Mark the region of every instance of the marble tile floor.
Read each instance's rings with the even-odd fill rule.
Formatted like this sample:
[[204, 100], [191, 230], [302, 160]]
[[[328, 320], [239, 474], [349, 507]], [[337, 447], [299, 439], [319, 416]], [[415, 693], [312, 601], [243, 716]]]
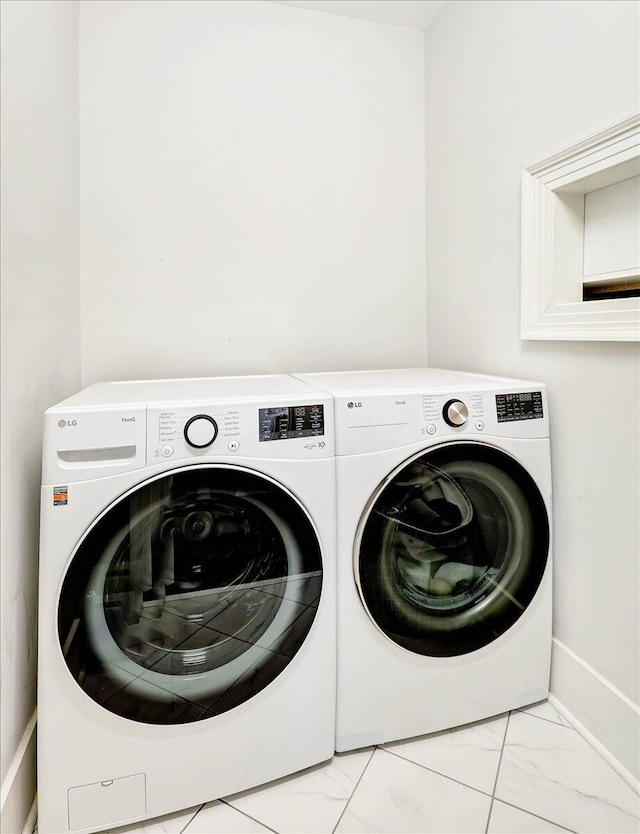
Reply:
[[640, 800], [637, 794], [550, 704], [545, 702], [471, 725], [415, 739], [337, 755], [327, 763], [249, 791], [138, 825], [113, 829], [110, 834], [289, 834], [356, 834], [363, 831], [390, 834], [465, 832], [476, 834], [542, 834], [567, 831], [600, 834], [640, 833]]

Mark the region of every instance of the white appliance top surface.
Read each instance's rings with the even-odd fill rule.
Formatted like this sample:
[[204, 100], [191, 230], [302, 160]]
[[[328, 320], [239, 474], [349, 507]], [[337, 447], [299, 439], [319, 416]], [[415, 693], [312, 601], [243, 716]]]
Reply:
[[[214, 400], [247, 401], [261, 401], [277, 398], [309, 398], [314, 392], [313, 385], [287, 375], [275, 375], [236, 376], [203, 378], [113, 382], [96, 383], [58, 404], [53, 408], [96, 408], [121, 405], [192, 402], [198, 401], [209, 402]], [[315, 392], [322, 398], [325, 391], [315, 388]]]
[[498, 390], [507, 388], [528, 387], [544, 387], [541, 383], [529, 381], [434, 368], [389, 369], [388, 370], [298, 374], [296, 376], [335, 395], [376, 394], [407, 392], [423, 393], [430, 391]]

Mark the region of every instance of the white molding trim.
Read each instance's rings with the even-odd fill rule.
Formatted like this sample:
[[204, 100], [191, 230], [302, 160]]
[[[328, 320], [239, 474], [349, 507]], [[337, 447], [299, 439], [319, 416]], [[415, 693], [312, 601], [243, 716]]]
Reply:
[[34, 710], [21, 739], [0, 791], [0, 831], [4, 834], [15, 834], [23, 831], [31, 818], [36, 790], [36, 739], [37, 711]]
[[640, 170], [640, 115], [636, 115], [522, 171], [521, 218], [521, 339], [640, 341], [640, 298], [629, 298], [582, 302], [582, 239], [584, 231], [584, 194], [638, 174]]
[[640, 708], [624, 694], [557, 638], [553, 638], [552, 647], [551, 682], [549, 700], [610, 765], [635, 791], [640, 793]]

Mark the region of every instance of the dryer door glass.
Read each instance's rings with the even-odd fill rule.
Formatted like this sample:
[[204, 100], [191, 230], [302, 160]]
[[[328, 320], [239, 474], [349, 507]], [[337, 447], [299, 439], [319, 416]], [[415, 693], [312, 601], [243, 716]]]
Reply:
[[359, 547], [356, 556], [356, 575], [363, 603], [377, 625], [395, 643], [415, 653], [431, 656], [455, 656], [474, 651], [492, 642], [511, 627], [531, 603], [545, 571], [549, 549], [549, 525], [543, 498], [529, 474], [510, 456], [486, 445], [458, 443], [440, 447], [408, 462], [394, 476], [375, 499], [360, 528]]
[[98, 519], [77, 548], [63, 583], [58, 610], [59, 643], [71, 674], [89, 697], [114, 714], [148, 724], [179, 724], [206, 719], [229, 710], [253, 697], [282, 673], [306, 639], [317, 612], [322, 586], [322, 564], [319, 540], [305, 511], [289, 492], [271, 480], [245, 470], [217, 466], [197, 467], [176, 471], [149, 482], [124, 496]]

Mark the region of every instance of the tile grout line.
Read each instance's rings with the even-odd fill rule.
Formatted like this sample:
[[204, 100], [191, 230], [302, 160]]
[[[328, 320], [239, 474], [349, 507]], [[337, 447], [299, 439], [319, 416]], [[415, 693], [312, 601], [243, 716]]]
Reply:
[[219, 801], [226, 805], [247, 818], [250, 819], [274, 834], [279, 834], [279, 832], [257, 819], [245, 812], [240, 810], [229, 802], [224, 799], [220, 799]]
[[517, 806], [512, 803], [502, 799], [498, 800], [498, 801], [516, 810], [522, 811], [522, 812], [534, 817], [570, 833], [571, 834], [579, 834], [574, 829], [570, 829], [552, 820], [543, 817], [529, 810]]
[[516, 711], [524, 715], [528, 715], [529, 717], [536, 718], [540, 720], [545, 721], [554, 725], [562, 727], [566, 729], [571, 729], [577, 732], [574, 727], [571, 726], [567, 723], [563, 723], [537, 715], [535, 715], [527, 711], [526, 708], [521, 709], [516, 707]]
[[405, 762], [416, 766], [428, 772], [453, 782], [461, 786], [479, 793], [482, 795], [490, 798], [493, 795], [489, 793], [445, 774], [418, 762], [408, 759], [401, 755], [385, 748], [378, 748], [382, 752], [387, 753]]
[[[488, 834], [488, 830], [491, 818], [494, 802], [496, 798], [495, 793], [497, 786], [504, 748], [511, 714], [515, 711], [523, 713], [523, 710], [517, 709], [509, 713], [497, 772], [492, 795], [492, 799], [485, 834]], [[551, 820], [542, 817], [528, 810], [515, 805], [505, 800], [499, 800], [499, 801], [517, 810], [521, 811], [569, 832], [576, 834], [572, 829], [569, 829]], [[530, 716], [567, 729], [574, 729], [574, 728], [536, 716]]]
[[509, 724], [512, 712], [511, 710], [507, 716], [507, 720], [504, 733], [497, 770], [491, 797], [491, 801], [485, 830], [485, 834], [488, 834], [495, 798], [495, 793], [497, 786], [507, 736]]
[[206, 803], [202, 803], [200, 806], [189, 820], [184, 827], [180, 829], [180, 834], [184, 834], [184, 833], [188, 827], [190, 825], [200, 812]]
[[346, 803], [335, 825], [332, 830], [332, 834], [335, 834], [336, 831], [360, 783], [376, 751], [377, 747], [374, 747], [370, 756]]

